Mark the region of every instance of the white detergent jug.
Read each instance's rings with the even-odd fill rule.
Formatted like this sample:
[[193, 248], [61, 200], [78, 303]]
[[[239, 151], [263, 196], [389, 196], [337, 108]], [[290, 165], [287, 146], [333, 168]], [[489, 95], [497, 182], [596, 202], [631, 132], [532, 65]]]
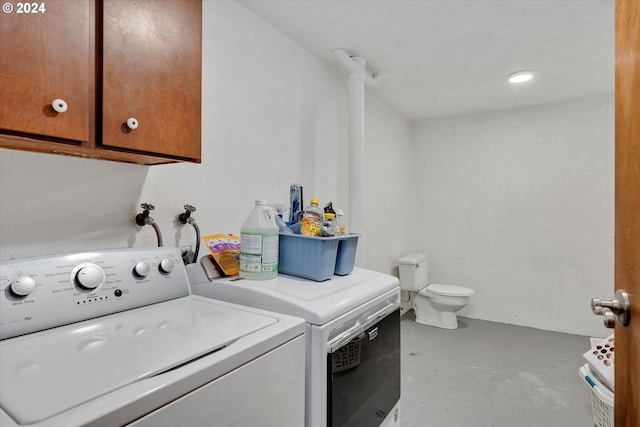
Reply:
[[279, 228], [276, 223], [274, 210], [263, 200], [255, 200], [255, 206], [241, 227], [240, 254], [240, 277], [253, 280], [267, 280], [277, 277], [278, 271], [279, 239]]

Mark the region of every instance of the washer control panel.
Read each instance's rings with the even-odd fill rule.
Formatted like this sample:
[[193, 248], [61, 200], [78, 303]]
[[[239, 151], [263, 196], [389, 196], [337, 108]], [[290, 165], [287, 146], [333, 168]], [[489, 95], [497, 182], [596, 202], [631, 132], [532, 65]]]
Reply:
[[139, 248], [78, 252], [0, 261], [0, 339], [4, 339], [164, 301], [190, 295], [190, 290], [186, 272], [179, 249], [170, 247]]

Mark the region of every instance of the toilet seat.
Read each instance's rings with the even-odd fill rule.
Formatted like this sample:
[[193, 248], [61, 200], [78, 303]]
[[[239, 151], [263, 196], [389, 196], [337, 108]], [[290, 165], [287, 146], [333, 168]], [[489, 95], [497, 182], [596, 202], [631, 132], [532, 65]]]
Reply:
[[464, 297], [473, 295], [475, 293], [474, 290], [465, 287], [452, 285], [438, 284], [432, 284], [424, 288], [419, 291], [419, 294], [423, 296], [429, 296], [429, 294], [433, 294], [443, 296]]

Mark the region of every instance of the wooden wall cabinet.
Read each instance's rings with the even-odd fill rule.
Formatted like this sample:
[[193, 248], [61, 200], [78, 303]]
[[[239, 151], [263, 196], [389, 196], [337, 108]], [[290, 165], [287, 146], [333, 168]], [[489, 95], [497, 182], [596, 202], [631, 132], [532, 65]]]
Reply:
[[0, 17], [0, 38], [3, 42], [0, 52], [0, 147], [146, 164], [155, 164], [179, 161], [201, 162], [201, 37], [202, 19], [201, 0], [116, 0], [86, 1], [48, 0], [44, 4], [45, 10], [27, 14], [3, 13]]

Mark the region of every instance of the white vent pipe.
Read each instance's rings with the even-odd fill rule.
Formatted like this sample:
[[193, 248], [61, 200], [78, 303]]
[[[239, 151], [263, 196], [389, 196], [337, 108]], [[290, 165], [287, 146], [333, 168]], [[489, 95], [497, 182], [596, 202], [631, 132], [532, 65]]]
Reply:
[[[350, 232], [363, 234], [364, 186], [365, 175], [364, 170], [364, 119], [365, 97], [365, 83], [377, 85], [376, 77], [366, 72], [366, 58], [359, 56], [350, 56], [343, 49], [337, 48], [332, 51], [340, 58], [349, 71], [349, 96], [350, 110], [348, 164], [349, 188], [349, 218], [348, 222]], [[357, 253], [356, 265], [360, 266], [364, 257], [364, 245], [360, 244]]]

